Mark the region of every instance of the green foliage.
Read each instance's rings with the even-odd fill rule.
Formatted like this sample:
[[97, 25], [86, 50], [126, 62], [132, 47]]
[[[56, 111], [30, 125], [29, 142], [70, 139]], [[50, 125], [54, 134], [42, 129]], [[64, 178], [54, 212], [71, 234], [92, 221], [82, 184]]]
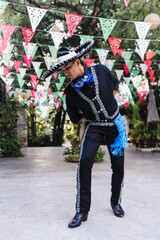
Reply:
[[21, 150], [21, 145], [20, 140], [18, 136], [17, 129], [17, 125], [18, 115], [17, 113], [19, 109], [18, 105], [11, 99], [7, 97], [6, 96], [6, 100], [4, 104], [2, 105], [0, 105], [0, 116], [1, 116], [0, 120], [2, 123], [3, 128], [2, 129], [2, 136], [0, 140], [0, 153], [1, 157], [16, 157], [23, 156], [20, 150]]
[[144, 114], [146, 106], [142, 105], [142, 102], [139, 100], [136, 104], [132, 106], [132, 113], [131, 124], [131, 128], [128, 132], [129, 138], [130, 136], [130, 141], [137, 147], [144, 148], [148, 148], [160, 146], [160, 123], [153, 122], [155, 123], [150, 123], [146, 122], [147, 114]]

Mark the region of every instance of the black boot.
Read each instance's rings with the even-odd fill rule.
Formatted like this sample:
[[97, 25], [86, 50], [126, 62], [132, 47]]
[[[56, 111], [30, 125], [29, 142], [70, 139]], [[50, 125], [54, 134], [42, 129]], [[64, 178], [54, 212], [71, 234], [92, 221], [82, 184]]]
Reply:
[[115, 205], [111, 203], [111, 206], [113, 211], [115, 215], [115, 216], [119, 217], [123, 217], [124, 216], [124, 212], [120, 204]]
[[82, 221], [86, 221], [88, 216], [88, 213], [76, 213], [76, 214], [73, 219], [69, 222], [68, 226], [69, 228], [73, 228], [77, 227], [81, 225]]

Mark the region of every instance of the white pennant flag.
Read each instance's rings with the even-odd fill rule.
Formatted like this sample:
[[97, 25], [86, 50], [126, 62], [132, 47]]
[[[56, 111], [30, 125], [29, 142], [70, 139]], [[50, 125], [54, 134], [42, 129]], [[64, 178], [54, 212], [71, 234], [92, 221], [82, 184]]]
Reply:
[[8, 94], [12, 88], [13, 87], [11, 87], [7, 85], [6, 86], [6, 93]]
[[124, 77], [124, 79], [127, 85], [129, 85], [131, 80], [130, 77]]
[[36, 73], [37, 74], [41, 64], [41, 62], [32, 62], [34, 69]]
[[28, 59], [31, 57], [36, 47], [37, 47], [35, 43], [28, 43], [28, 44], [27, 46], [25, 42], [23, 42], [24, 49]]
[[148, 68], [146, 64], [140, 64], [141, 69], [144, 75], [146, 74], [147, 68]]
[[32, 28], [32, 29], [34, 32], [36, 28], [44, 16], [47, 11], [48, 10], [38, 8], [30, 7], [27, 6], [27, 8], [31, 24]]
[[97, 53], [100, 60], [101, 64], [105, 64], [105, 61], [108, 54], [109, 50], [99, 49], [95, 49]]
[[13, 91], [9, 91], [8, 94], [9, 97], [12, 97], [13, 93]]
[[47, 92], [50, 84], [50, 81], [45, 81], [44, 83], [44, 87]]
[[6, 78], [6, 84], [9, 86], [11, 86], [14, 80], [15, 79]]
[[59, 97], [61, 98], [63, 96], [64, 92], [58, 92]]
[[135, 52], [137, 52], [140, 56], [143, 61], [144, 59], [145, 53], [148, 47], [150, 40], [138, 39], [140, 40], [136, 40], [139, 47], [138, 49], [136, 46]]
[[22, 78], [22, 80], [25, 74], [27, 69], [25, 68], [19, 68], [19, 71]]
[[151, 24], [152, 23], [142, 22], [134, 22], [135, 24], [135, 28], [136, 26], [137, 33], [139, 37], [139, 39], [145, 39], [146, 36], [150, 28]]
[[52, 57], [44, 57], [45, 63], [47, 67], [48, 70], [51, 66], [53, 61]]
[[122, 74], [123, 76], [123, 71], [125, 70], [115, 70], [117, 76], [120, 81]]
[[109, 69], [111, 71], [113, 67], [115, 60], [107, 60], [106, 59], [105, 64]]
[[4, 54], [11, 54], [12, 50], [13, 50], [14, 44], [12, 44], [8, 43], [8, 44], [5, 50], [4, 49]]
[[47, 80], [45, 81], [50, 81], [52, 77], [52, 75], [51, 75], [45, 79]]
[[51, 35], [56, 49], [58, 49], [58, 48], [64, 37], [64, 33], [58, 32], [50, 32]]
[[48, 94], [47, 90], [46, 92], [45, 90], [42, 95], [42, 98], [45, 99]]

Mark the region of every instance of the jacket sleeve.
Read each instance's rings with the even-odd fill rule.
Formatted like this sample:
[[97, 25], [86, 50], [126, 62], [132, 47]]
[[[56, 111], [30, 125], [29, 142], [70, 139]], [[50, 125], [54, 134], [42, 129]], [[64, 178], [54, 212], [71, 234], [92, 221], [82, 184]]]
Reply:
[[105, 66], [103, 66], [105, 69], [108, 75], [110, 80], [113, 82], [114, 86], [114, 90], [118, 90], [119, 86], [119, 81], [117, 77]]
[[70, 97], [66, 95], [66, 101], [67, 111], [71, 121], [75, 124], [77, 124], [80, 120], [83, 116], [84, 117], [82, 113], [80, 113], [80, 111], [74, 106], [74, 102], [72, 101], [71, 101]]

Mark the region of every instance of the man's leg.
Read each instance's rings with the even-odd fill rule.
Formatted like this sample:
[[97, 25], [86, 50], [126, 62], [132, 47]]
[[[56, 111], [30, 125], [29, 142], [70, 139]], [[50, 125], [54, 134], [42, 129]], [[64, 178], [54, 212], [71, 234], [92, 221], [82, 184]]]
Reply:
[[77, 173], [77, 188], [76, 209], [76, 214], [69, 224], [69, 227], [75, 227], [80, 226], [81, 222], [86, 220], [87, 216], [88, 213], [90, 209], [91, 199], [91, 174], [92, 168], [98, 148], [101, 143], [102, 137], [102, 129], [98, 127], [87, 126], [81, 145], [80, 154], [80, 158]]

